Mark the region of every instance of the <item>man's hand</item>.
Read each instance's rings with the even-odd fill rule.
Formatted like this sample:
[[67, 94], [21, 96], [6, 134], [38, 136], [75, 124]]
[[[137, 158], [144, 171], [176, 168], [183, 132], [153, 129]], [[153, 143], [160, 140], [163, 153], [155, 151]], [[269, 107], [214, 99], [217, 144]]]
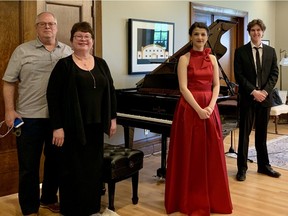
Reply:
[[20, 118], [21, 120], [21, 116], [14, 110], [7, 112], [5, 112], [5, 122], [8, 127], [13, 127], [14, 125], [14, 121], [16, 118]]
[[262, 102], [266, 99], [267, 95], [268, 95], [266, 91], [262, 90], [254, 90], [252, 93], [253, 97], [254, 95], [254, 100], [256, 100], [258, 102]]

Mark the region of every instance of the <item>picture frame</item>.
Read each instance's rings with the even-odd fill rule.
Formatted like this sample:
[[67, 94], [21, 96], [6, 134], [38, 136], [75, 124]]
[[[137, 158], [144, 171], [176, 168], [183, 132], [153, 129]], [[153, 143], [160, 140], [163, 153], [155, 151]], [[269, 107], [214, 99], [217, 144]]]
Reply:
[[174, 23], [169, 22], [155, 21], [144, 20], [136, 19], [128, 19], [128, 73], [131, 75], [140, 74], [144, 74], [148, 73], [152, 71], [171, 56], [173, 55], [174, 51]]
[[262, 40], [262, 43], [268, 45], [270, 45], [270, 40]]

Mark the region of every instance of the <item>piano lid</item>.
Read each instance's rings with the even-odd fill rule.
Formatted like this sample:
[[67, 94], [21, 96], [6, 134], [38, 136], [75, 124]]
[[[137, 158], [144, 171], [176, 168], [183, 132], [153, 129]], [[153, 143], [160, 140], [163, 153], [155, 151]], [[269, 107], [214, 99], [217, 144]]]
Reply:
[[[151, 76], [156, 75], [156, 77], [162, 76], [164, 78], [160, 80], [165, 80], [164, 76], [168, 76], [170, 81], [172, 76], [176, 78], [175, 82], [179, 83], [178, 82], [177, 73], [177, 67], [178, 59], [192, 48], [190, 41], [170, 57], [164, 62], [157, 67], [151, 72], [147, 74], [143, 79], [136, 83], [137, 88], [142, 88], [146, 76], [150, 79]], [[218, 60], [227, 52], [227, 48], [221, 44], [220, 40], [223, 34], [238, 23], [219, 19], [214, 22], [208, 27], [210, 32], [207, 44], [211, 48], [212, 52]], [[226, 75], [222, 69], [220, 65], [219, 65], [225, 81], [230, 89], [228, 82], [229, 81]], [[149, 82], [149, 87], [151, 87], [151, 82]], [[175, 88], [175, 83], [173, 83], [173, 88]]]
[[222, 35], [232, 28], [234, 26], [238, 23], [236, 22], [235, 22], [223, 20], [218, 19], [209, 26], [210, 34], [209, 33], [208, 45], [211, 49], [213, 54], [215, 55], [218, 60], [226, 53], [227, 49], [226, 47], [222, 45], [220, 40], [221, 40]]
[[238, 23], [236, 22], [229, 21], [223, 20], [217, 20], [209, 26], [210, 32], [209, 38], [207, 42], [212, 51], [212, 52], [216, 57], [218, 64], [220, 72], [222, 75], [223, 80], [224, 80], [231, 95], [235, 95], [234, 88], [236, 84], [231, 82], [230, 81], [224, 71], [220, 63], [219, 64], [219, 59], [226, 53], [227, 49], [226, 47], [222, 45], [220, 40], [221, 40], [222, 35], [229, 30]]

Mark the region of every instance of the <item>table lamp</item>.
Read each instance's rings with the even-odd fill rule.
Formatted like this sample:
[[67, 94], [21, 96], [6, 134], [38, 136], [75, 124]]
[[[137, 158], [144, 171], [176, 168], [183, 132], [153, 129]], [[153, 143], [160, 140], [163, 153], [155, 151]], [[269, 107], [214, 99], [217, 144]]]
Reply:
[[[282, 90], [282, 66], [288, 66], [288, 59], [286, 50], [284, 50], [280, 49], [280, 59], [281, 59], [279, 64], [280, 66], [280, 90]], [[281, 56], [283, 52], [285, 52], [284, 55], [284, 56], [282, 59]]]

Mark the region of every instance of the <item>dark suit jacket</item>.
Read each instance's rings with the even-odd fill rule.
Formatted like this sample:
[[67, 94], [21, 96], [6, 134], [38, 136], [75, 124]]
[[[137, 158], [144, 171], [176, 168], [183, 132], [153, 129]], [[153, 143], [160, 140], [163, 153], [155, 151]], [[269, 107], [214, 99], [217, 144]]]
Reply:
[[[235, 50], [234, 61], [234, 70], [236, 82], [239, 84], [240, 106], [250, 106], [253, 102], [253, 96], [251, 96], [251, 92], [256, 88], [256, 69], [252, 51], [251, 43], [250, 42], [240, 47]], [[272, 103], [271, 93], [277, 82], [279, 71], [278, 73], [277, 58], [275, 49], [267, 45], [263, 44], [262, 65], [262, 83], [261, 90], [265, 90], [268, 94], [268, 97], [260, 104], [265, 107], [271, 107]]]

